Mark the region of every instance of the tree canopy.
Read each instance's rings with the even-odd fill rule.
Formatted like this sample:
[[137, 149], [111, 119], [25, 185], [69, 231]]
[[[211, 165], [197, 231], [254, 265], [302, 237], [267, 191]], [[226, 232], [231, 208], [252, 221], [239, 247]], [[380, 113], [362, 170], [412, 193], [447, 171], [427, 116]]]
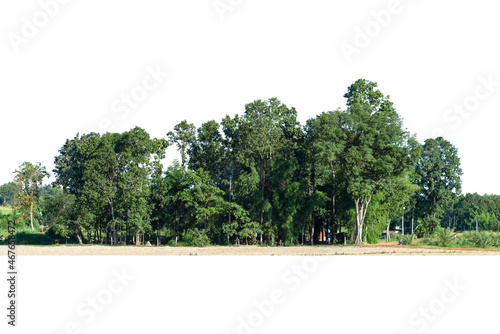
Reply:
[[[393, 102], [378, 89], [377, 83], [361, 79], [348, 87], [345, 95], [347, 108], [324, 112], [307, 120], [303, 127], [297, 120], [297, 111], [275, 98], [248, 103], [242, 115], [228, 115], [219, 121], [209, 120], [197, 127], [186, 120], [165, 130], [166, 138], [152, 138], [144, 129], [137, 127], [123, 133], [79, 134], [65, 142], [55, 159], [53, 187], [43, 187], [40, 208], [36, 206], [42, 179], [47, 174], [41, 165], [23, 164], [16, 173], [15, 181], [20, 204], [42, 219], [52, 235], [82, 243], [143, 244], [146, 239], [155, 240], [157, 244], [270, 244], [286, 245], [310, 243], [374, 242], [402, 216], [417, 221], [417, 234], [431, 233], [438, 225], [470, 230], [475, 220], [484, 229], [499, 229], [500, 202], [497, 196], [461, 195], [461, 177], [460, 160], [456, 148], [443, 138], [428, 139], [422, 146], [404, 126]], [[172, 143], [180, 152], [181, 159], [164, 168], [165, 151]], [[4, 203], [12, 203], [12, 184], [0, 185], [0, 197]]]

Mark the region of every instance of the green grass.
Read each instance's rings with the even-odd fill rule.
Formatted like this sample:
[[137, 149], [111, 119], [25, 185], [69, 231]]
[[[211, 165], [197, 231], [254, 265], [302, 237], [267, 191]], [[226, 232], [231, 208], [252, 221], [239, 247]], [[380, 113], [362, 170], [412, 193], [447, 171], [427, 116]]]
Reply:
[[0, 214], [5, 215], [11, 215], [12, 213], [12, 209], [10, 207], [4, 206], [0, 206]]

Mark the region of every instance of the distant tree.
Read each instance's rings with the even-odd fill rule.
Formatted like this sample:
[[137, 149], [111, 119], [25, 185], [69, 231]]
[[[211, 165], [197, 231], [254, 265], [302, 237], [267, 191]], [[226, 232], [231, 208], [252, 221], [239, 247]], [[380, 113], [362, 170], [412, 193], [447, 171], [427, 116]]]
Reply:
[[[407, 175], [403, 175], [386, 179], [381, 184], [377, 199], [378, 201], [379, 212], [378, 217], [383, 216], [386, 220], [386, 235], [387, 241], [390, 241], [389, 230], [391, 220], [395, 218], [400, 219], [402, 214], [403, 207], [408, 208], [419, 187], [411, 182], [414, 176], [412, 173]], [[383, 231], [376, 231], [379, 233]]]
[[[434, 225], [443, 217], [446, 208], [452, 206], [458, 199], [461, 189], [461, 179], [462, 171], [460, 167], [460, 159], [456, 148], [448, 141], [439, 136], [439, 138], [426, 140], [422, 148], [421, 156], [416, 165], [415, 171], [419, 176], [415, 183], [420, 186], [420, 190], [416, 193], [416, 209], [423, 222], [428, 222]], [[432, 231], [436, 226], [427, 226], [426, 230]], [[426, 217], [432, 215], [432, 220]]]
[[18, 189], [15, 183], [13, 182], [9, 182], [0, 186], [0, 205], [6, 204], [9, 205], [13, 205]]
[[174, 126], [174, 130], [167, 133], [168, 140], [172, 143], [176, 144], [181, 155], [181, 161], [182, 167], [186, 165], [188, 161], [188, 154], [190, 150], [191, 146], [195, 140], [196, 136], [196, 129], [194, 125], [185, 120], [178, 124]]
[[18, 187], [18, 204], [20, 208], [29, 211], [30, 218], [31, 230], [34, 230], [33, 221], [33, 213], [38, 208], [39, 188], [41, 187], [43, 178], [49, 175], [46, 171], [45, 167], [39, 163], [33, 164], [29, 162], [24, 162], [15, 173], [14, 181]]
[[63, 191], [61, 187], [49, 185], [43, 185], [39, 190], [39, 213], [42, 220], [44, 221], [44, 225], [45, 225], [48, 219], [47, 206], [48, 208], [48, 200], [54, 196], [55, 196], [64, 192]]
[[199, 129], [198, 127], [196, 139], [193, 142], [189, 150], [189, 167], [193, 170], [197, 170], [201, 168], [208, 172], [210, 176], [214, 181], [214, 184], [221, 187], [225, 169], [224, 167], [226, 150], [222, 136], [219, 130], [219, 124], [214, 120], [203, 123]]
[[75, 202], [75, 196], [66, 192], [67, 193], [59, 193], [49, 196], [46, 200], [46, 207], [48, 218], [48, 222], [52, 233], [65, 238], [72, 236], [76, 236], [80, 243], [82, 243], [82, 235], [81, 226], [77, 223], [78, 214]]

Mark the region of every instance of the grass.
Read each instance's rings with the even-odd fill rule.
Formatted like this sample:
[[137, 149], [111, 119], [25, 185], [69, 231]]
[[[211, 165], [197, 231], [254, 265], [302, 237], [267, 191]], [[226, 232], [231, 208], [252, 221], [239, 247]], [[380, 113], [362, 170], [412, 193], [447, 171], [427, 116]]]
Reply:
[[12, 208], [5, 206], [0, 206], [0, 214], [5, 215], [11, 215], [12, 213]]

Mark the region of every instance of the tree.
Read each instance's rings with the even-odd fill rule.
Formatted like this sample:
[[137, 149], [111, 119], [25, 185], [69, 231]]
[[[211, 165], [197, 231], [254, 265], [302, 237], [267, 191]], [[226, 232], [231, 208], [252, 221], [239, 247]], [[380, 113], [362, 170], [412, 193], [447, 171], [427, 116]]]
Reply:
[[19, 199], [18, 204], [20, 208], [29, 210], [30, 218], [31, 230], [34, 230], [33, 221], [33, 213], [38, 207], [39, 188], [41, 187], [43, 178], [50, 175], [46, 171], [45, 167], [39, 163], [33, 164], [29, 162], [24, 162], [15, 173], [14, 181], [18, 187], [18, 197]]
[[[248, 177], [241, 175], [246, 181], [256, 180], [254, 176], [258, 175], [259, 190], [252, 188], [260, 193], [251, 195], [247, 192], [248, 197], [259, 198], [258, 202], [252, 208], [254, 216], [259, 215], [260, 229], [269, 235], [276, 233], [271, 219], [272, 203], [270, 194], [271, 190], [270, 178], [272, 173], [274, 161], [279, 159], [288, 160], [292, 152], [289, 148], [293, 147], [293, 142], [298, 139], [297, 136], [300, 129], [296, 120], [297, 113], [294, 108], [289, 108], [274, 97], [267, 101], [257, 100], [245, 106], [245, 113], [239, 123], [238, 133], [241, 138], [236, 153], [236, 160], [245, 170]], [[260, 243], [263, 243], [263, 234], [260, 234]]]
[[0, 205], [6, 204], [11, 205], [13, 205], [18, 190], [17, 185], [13, 182], [9, 182], [0, 186]]
[[176, 143], [179, 151], [181, 155], [182, 166], [185, 166], [188, 161], [188, 154], [191, 146], [195, 140], [196, 136], [195, 133], [196, 127], [191, 123], [189, 123], [185, 120], [178, 124], [174, 126], [174, 130], [167, 133], [168, 138], [171, 143]]
[[129, 234], [151, 229], [150, 221], [151, 209], [149, 189], [151, 176], [154, 171], [161, 170], [161, 161], [168, 143], [165, 139], [151, 139], [148, 133], [137, 127], [125, 133], [106, 133], [102, 136], [95, 133], [79, 136], [67, 141], [60, 150], [60, 154], [55, 160], [56, 184], [61, 185], [64, 190], [76, 196], [76, 206], [80, 211], [80, 222], [87, 227], [88, 233], [99, 224], [112, 234], [111, 240], [115, 246], [118, 242], [118, 230], [121, 229], [120, 239], [125, 235], [125, 244]]
[[82, 237], [81, 228], [77, 222], [77, 210], [75, 204], [75, 196], [66, 192], [67, 193], [59, 193], [48, 197], [46, 201], [47, 212], [50, 226], [51, 233], [66, 238], [73, 235], [77, 237], [81, 245], [82, 241]]
[[[150, 221], [151, 217], [152, 206], [150, 202], [150, 178], [155, 168], [161, 168], [153, 162], [158, 162], [165, 157], [165, 150], [168, 146], [168, 142], [163, 139], [151, 139], [148, 133], [143, 129], [136, 127], [122, 134], [121, 134], [116, 143], [115, 152], [118, 158], [117, 199], [117, 212], [125, 224], [125, 240], [128, 234], [135, 234], [135, 238], [136, 244], [139, 244], [139, 235], [151, 229]], [[157, 224], [156, 229], [158, 234], [159, 227]], [[153, 161], [150, 159], [154, 157]]]
[[[314, 229], [314, 212], [318, 211], [317, 207], [325, 206], [326, 200], [316, 200], [325, 197], [328, 193], [331, 203], [330, 215], [331, 227], [333, 232], [332, 239], [335, 239], [337, 214], [336, 209], [336, 199], [339, 189], [337, 185], [337, 179], [339, 167], [339, 156], [343, 151], [345, 142], [344, 133], [341, 126], [339, 117], [340, 113], [338, 112], [323, 112], [314, 119], [310, 119], [306, 122], [304, 147], [305, 153], [305, 160], [301, 162], [303, 167], [309, 171], [309, 176], [303, 175], [302, 177], [308, 179], [306, 193], [306, 198], [312, 199], [311, 195], [317, 199], [310, 202], [309, 214], [312, 226], [311, 237], [311, 243], [313, 243]], [[322, 188], [325, 192], [319, 192], [318, 188]]]
[[411, 182], [414, 175], [401, 175], [401, 176], [389, 178], [385, 180], [381, 184], [379, 194], [379, 201], [380, 212], [379, 216], [383, 215], [387, 219], [386, 234], [386, 240], [390, 242], [389, 229], [391, 219], [400, 218], [401, 212], [403, 207], [408, 207], [412, 198], [413, 198], [419, 187]]
[[[421, 187], [417, 193], [416, 200], [417, 211], [424, 221], [430, 222], [434, 225], [436, 221], [440, 220], [444, 215], [445, 208], [452, 206], [456, 201], [461, 189], [461, 179], [462, 171], [460, 167], [460, 159], [456, 148], [448, 141], [439, 136], [439, 138], [426, 140], [422, 148], [422, 153], [420, 158], [416, 164], [415, 171], [420, 177], [414, 182]], [[437, 226], [427, 226], [426, 229], [431, 231]], [[432, 215], [432, 220], [427, 217]]]
[[360, 244], [362, 240], [363, 225], [368, 207], [373, 195], [377, 191], [384, 180], [402, 175], [413, 167], [418, 157], [418, 142], [402, 126], [402, 121], [390, 101], [389, 96], [385, 96], [376, 88], [378, 84], [360, 79], [350, 86], [344, 97], [348, 98], [346, 112], [339, 112], [342, 128], [345, 135], [345, 143], [344, 150], [340, 157], [340, 166], [348, 181], [348, 193], [352, 196], [355, 207], [356, 224], [355, 243]]
[[214, 180], [214, 184], [220, 187], [222, 186], [222, 181], [224, 176], [225, 148], [222, 136], [219, 130], [219, 125], [216, 121], [212, 120], [202, 124], [200, 128], [198, 128], [196, 137], [189, 150], [189, 165], [190, 169], [195, 170], [202, 168], [209, 173], [210, 177]]

